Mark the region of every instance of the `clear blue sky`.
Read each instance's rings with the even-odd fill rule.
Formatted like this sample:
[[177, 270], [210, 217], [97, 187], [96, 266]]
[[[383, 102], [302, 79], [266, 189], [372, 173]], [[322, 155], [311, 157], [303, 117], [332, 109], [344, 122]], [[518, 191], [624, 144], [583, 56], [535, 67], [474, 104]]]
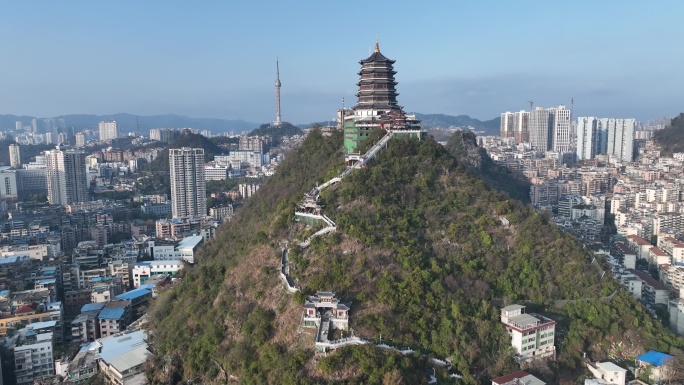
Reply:
[[74, 113], [108, 114], [126, 112], [143, 115], [173, 113], [199, 117], [213, 117], [265, 122], [274, 120], [275, 58], [280, 57], [283, 120], [299, 123], [331, 119], [343, 96], [348, 106], [354, 104], [359, 60], [367, 57], [378, 33], [382, 53], [396, 61], [399, 101], [410, 112], [464, 114], [487, 120], [507, 110], [527, 109], [530, 97], [536, 105], [551, 106], [575, 100], [575, 116], [626, 117], [645, 119], [684, 112], [684, 28], [681, 23], [684, 7], [682, 0], [645, 2], [619, 1], [337, 1], [22, 1], [2, 2], [0, 14], [0, 112], [45, 117]]

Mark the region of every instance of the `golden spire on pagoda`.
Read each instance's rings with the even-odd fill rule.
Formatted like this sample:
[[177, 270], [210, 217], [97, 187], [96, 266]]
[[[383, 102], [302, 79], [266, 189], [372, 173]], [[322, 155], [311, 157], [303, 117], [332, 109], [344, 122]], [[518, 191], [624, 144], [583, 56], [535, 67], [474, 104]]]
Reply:
[[378, 53], [379, 51], [379, 41], [378, 36], [376, 33], [376, 37], [375, 52]]

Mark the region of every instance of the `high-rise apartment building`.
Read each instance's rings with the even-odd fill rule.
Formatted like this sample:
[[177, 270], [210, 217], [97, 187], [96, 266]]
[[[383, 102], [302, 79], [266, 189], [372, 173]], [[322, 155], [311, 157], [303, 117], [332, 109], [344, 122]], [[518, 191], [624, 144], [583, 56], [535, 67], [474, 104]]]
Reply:
[[605, 140], [604, 130], [601, 129], [598, 118], [592, 117], [579, 117], [577, 127], [576, 154], [578, 160], [587, 160], [592, 159], [597, 155], [604, 153], [603, 144]]
[[529, 141], [533, 149], [544, 152], [549, 151], [553, 151], [559, 154], [565, 154], [570, 152], [572, 147], [572, 133], [571, 110], [566, 109], [564, 105], [546, 109], [539, 107], [527, 113], [520, 111], [518, 119], [521, 141], [523, 141], [524, 124], [525, 118], [527, 121], [527, 129], [529, 137]]
[[508, 111], [501, 114], [500, 131], [500, 136], [503, 138], [510, 138], [515, 136], [514, 125], [514, 113]]
[[634, 134], [636, 127], [636, 123], [635, 119], [611, 119], [605, 118], [600, 120], [602, 127], [607, 131], [607, 153], [611, 159], [615, 159], [619, 161], [628, 162], [632, 162], [634, 159]]
[[174, 218], [193, 216], [207, 216], [204, 149], [200, 148], [189, 148], [185, 147], [178, 149], [169, 149], [172, 214]]
[[18, 144], [10, 144], [9, 147], [10, 162], [10, 166], [13, 167], [18, 168], [21, 164], [20, 148]]
[[86, 164], [86, 156], [85, 152], [71, 149], [63, 149], [58, 146], [55, 150], [46, 151], [45, 156], [47, 165], [46, 172], [48, 192], [48, 201], [52, 204], [66, 205], [71, 203], [84, 202], [88, 200], [88, 182]]
[[76, 147], [80, 148], [85, 146], [86, 138], [84, 133], [78, 133], [75, 135]]
[[529, 113], [529, 124], [528, 122], [529, 140], [532, 148], [538, 151], [546, 152], [552, 148], [552, 132], [553, 128], [552, 111], [548, 109], [544, 109], [543, 107], [538, 107]]
[[579, 160], [591, 159], [600, 154], [608, 154], [613, 161], [629, 162], [633, 161], [634, 149], [634, 142], [636, 123], [635, 119], [621, 119], [586, 117], [580, 117], [578, 120], [576, 137], [577, 141], [577, 156]]
[[550, 109], [553, 118], [552, 137], [552, 150], [561, 154], [569, 153], [571, 149], [571, 110], [566, 109], [564, 105], [561, 105], [557, 107]]
[[515, 134], [516, 139], [516, 143], [525, 143], [529, 142], [529, 119], [530, 113], [526, 111], [522, 110], [514, 113], [513, 125], [513, 129]]
[[118, 129], [118, 123], [115, 121], [101, 121], [99, 124], [99, 141], [105, 141], [113, 139], [118, 138], [119, 134]]

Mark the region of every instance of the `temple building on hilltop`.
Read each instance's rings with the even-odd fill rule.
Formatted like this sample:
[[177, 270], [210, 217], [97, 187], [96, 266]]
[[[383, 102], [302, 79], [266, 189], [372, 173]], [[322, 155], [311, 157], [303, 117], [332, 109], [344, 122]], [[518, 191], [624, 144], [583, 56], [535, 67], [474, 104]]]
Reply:
[[360, 144], [367, 138], [374, 129], [380, 128], [397, 135], [422, 139], [426, 138], [426, 131], [422, 130], [419, 122], [414, 115], [409, 115], [404, 112], [402, 107], [397, 104], [396, 82], [394, 76], [397, 72], [392, 68], [395, 61], [387, 58], [380, 51], [378, 42], [376, 42], [374, 53], [366, 59], [359, 62], [361, 66], [359, 86], [357, 105], [350, 109], [341, 109], [338, 114], [340, 125], [344, 130], [345, 160], [350, 165], [361, 159], [359, 148]]
[[319, 328], [323, 323], [327, 331], [329, 326], [334, 329], [349, 330], [349, 312], [351, 303], [342, 303], [332, 292], [318, 291], [315, 295], [307, 297], [304, 306], [305, 310], [303, 320], [303, 327], [315, 327]]

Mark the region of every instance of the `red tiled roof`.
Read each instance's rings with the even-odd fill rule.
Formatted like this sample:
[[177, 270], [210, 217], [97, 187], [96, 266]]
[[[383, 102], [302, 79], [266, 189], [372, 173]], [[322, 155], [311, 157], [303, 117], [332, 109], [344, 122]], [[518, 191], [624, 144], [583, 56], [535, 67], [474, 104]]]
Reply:
[[521, 378], [530, 375], [526, 372], [521, 370], [507, 375], [492, 379], [492, 382], [496, 384], [504, 384], [511, 381], [515, 379]]
[[661, 282], [654, 279], [653, 277], [646, 273], [634, 270], [635, 269], [626, 269], [637, 276], [643, 281], [650, 286], [657, 290], [667, 290], [667, 287]]
[[16, 316], [17, 315], [26, 313], [30, 313], [35, 311], [35, 308], [30, 305], [25, 305], [20, 307], [15, 311]]
[[665, 271], [666, 272], [668, 272], [670, 267], [670, 264], [663, 264], [659, 265], [659, 268]]
[[650, 245], [652, 244], [641, 237], [637, 235], [629, 235], [628, 238], [632, 239], [634, 242], [640, 245]]
[[668, 254], [661, 249], [657, 247], [653, 247], [649, 249], [650, 252], [657, 256], [667, 256], [670, 254]]
[[631, 254], [629, 255], [635, 254], [628, 246], [623, 243], [619, 242], [621, 243], [616, 243], [616, 247], [624, 254]]

